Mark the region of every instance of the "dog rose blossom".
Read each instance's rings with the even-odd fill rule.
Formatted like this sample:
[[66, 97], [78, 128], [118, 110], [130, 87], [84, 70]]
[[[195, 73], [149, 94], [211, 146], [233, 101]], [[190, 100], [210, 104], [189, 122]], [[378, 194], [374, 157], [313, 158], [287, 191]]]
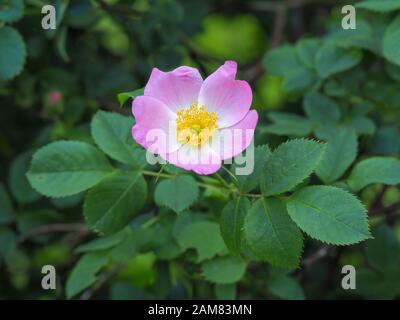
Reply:
[[163, 72], [156, 68], [153, 69], [143, 95], [135, 98], [132, 104], [132, 112], [135, 118], [136, 122], [132, 129], [132, 135], [136, 142], [145, 148], [148, 152], [158, 155], [168, 162], [179, 167], [204, 175], [215, 173], [221, 168], [222, 161], [236, 156], [248, 147], [253, 140], [254, 132], [258, 119], [257, 110], [250, 110], [252, 99], [252, 91], [247, 81], [235, 80], [237, 69], [237, 63], [233, 61], [227, 61], [203, 81], [199, 71], [193, 67], [182, 66], [170, 72]]

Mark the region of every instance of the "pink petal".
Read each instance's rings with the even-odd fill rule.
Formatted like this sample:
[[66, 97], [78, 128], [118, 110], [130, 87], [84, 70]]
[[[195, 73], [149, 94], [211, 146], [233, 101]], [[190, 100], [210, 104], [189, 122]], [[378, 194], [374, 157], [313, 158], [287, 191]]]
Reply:
[[140, 96], [135, 98], [132, 104], [132, 112], [137, 123], [132, 128], [132, 135], [136, 142], [152, 153], [165, 154], [176, 150], [182, 145], [176, 141], [176, 115], [162, 102], [152, 97], [146, 96]]
[[182, 66], [170, 72], [163, 72], [156, 68], [153, 69], [144, 91], [144, 95], [156, 98], [168, 106], [171, 110], [175, 112], [180, 109], [189, 107], [196, 99], [197, 102], [200, 89], [203, 82], [202, 78], [197, 69], [190, 67]]
[[249, 146], [252, 141], [254, 136], [254, 132], [258, 121], [258, 114], [256, 110], [250, 110], [241, 121], [233, 126], [219, 130], [218, 131], [213, 138], [211, 147], [215, 153], [219, 154], [222, 160], [228, 159], [234, 157], [239, 154]]
[[180, 148], [176, 151], [167, 155], [165, 159], [172, 164], [173, 164], [186, 170], [191, 170], [198, 174], [203, 175], [209, 175], [214, 173], [218, 171], [221, 167], [221, 160], [219, 156], [212, 150], [208, 144], [205, 144], [199, 148], [186, 144]]
[[246, 115], [250, 108], [252, 100], [252, 92], [249, 84], [245, 81], [235, 80], [235, 77], [237, 69], [237, 63], [233, 61], [228, 61], [208, 77], [204, 81], [199, 94], [199, 105], [205, 105], [207, 111], [215, 111], [217, 116], [219, 119], [217, 123], [220, 128], [229, 127], [240, 121]]

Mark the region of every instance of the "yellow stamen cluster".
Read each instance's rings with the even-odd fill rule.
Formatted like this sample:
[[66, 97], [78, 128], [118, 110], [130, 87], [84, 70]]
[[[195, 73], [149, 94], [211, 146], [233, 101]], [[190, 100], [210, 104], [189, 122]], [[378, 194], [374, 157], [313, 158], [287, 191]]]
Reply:
[[176, 120], [177, 128], [177, 139], [179, 142], [188, 143], [194, 146], [200, 146], [211, 138], [216, 128], [218, 128], [216, 123], [218, 119], [215, 112], [206, 112], [204, 104], [200, 107], [198, 106], [198, 102], [194, 101], [192, 105], [188, 108], [184, 108], [179, 110], [177, 114], [178, 116]]

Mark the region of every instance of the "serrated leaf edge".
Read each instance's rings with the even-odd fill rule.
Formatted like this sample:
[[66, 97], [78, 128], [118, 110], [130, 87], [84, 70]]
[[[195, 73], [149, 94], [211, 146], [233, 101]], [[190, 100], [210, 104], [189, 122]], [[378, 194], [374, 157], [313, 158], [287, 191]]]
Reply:
[[[362, 242], [369, 239], [374, 239], [371, 233], [369, 221], [368, 216], [368, 212], [362, 202], [353, 194], [341, 188], [330, 186], [319, 186], [322, 187], [341, 190], [342, 191], [353, 197], [359, 204], [363, 209], [366, 217], [367, 227], [369, 235], [370, 236], [359, 240], [355, 242], [335, 242], [337, 243], [322, 240], [315, 237], [311, 235], [306, 231], [304, 230], [299, 226], [297, 224], [291, 217], [289, 213], [289, 216], [296, 225], [297, 225], [300, 230], [306, 234], [311, 238], [318, 241], [329, 245], [342, 246], [354, 245]], [[315, 186], [308, 186], [311, 187], [318, 187], [318, 185], [313, 185]], [[286, 204], [289, 202], [290, 198], [289, 196], [289, 198], [286, 202]], [[287, 211], [289, 212], [288, 208], [287, 206]], [[298, 190], [299, 191], [302, 189]]]

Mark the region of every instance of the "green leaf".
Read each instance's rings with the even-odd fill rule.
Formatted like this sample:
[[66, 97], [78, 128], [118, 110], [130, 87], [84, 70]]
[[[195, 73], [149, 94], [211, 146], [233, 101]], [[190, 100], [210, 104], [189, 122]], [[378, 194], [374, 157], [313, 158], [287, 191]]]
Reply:
[[186, 226], [179, 234], [177, 238], [178, 243], [182, 249], [186, 250], [192, 248], [196, 250], [198, 254], [198, 258], [197, 261], [200, 262], [206, 259], [209, 259], [213, 257], [217, 254], [227, 249], [226, 247], [220, 233], [220, 229], [218, 224], [213, 222], [203, 221], [205, 222], [198, 222], [192, 223]]
[[57, 31], [56, 42], [55, 40], [56, 44], [57, 51], [62, 60], [67, 63], [71, 60], [67, 51], [67, 42], [68, 30], [67, 26], [63, 25], [58, 33]]
[[236, 257], [225, 256], [223, 257], [217, 257], [211, 260], [208, 260], [202, 263], [201, 269], [204, 276], [206, 280], [218, 284], [231, 284], [237, 282], [244, 276], [246, 269], [246, 263], [242, 260]]
[[304, 117], [295, 114], [283, 112], [270, 112], [269, 116], [273, 121], [275, 123], [264, 128], [266, 132], [275, 134], [279, 135], [296, 136], [301, 137], [309, 135], [313, 129], [313, 123], [308, 119]]
[[261, 189], [264, 195], [277, 195], [292, 189], [310, 175], [317, 166], [324, 153], [325, 145], [315, 141], [303, 139], [294, 139], [282, 144], [272, 153], [267, 162], [261, 181]]
[[340, 109], [337, 103], [333, 100], [317, 92], [313, 91], [308, 94], [304, 97], [304, 102], [303, 106], [306, 114], [308, 118], [317, 123], [324, 126], [328, 123], [336, 123], [340, 120], [341, 114]]
[[365, 9], [371, 11], [383, 13], [386, 13], [400, 9], [400, 4], [398, 0], [366, 0], [356, 3], [356, 8]]
[[215, 295], [218, 300], [235, 300], [236, 296], [236, 285], [234, 284], [216, 284], [214, 288], [215, 292]]
[[183, 169], [174, 165], [167, 163], [166, 164], [162, 166], [162, 169], [169, 173], [173, 175], [183, 174], [186, 173], [186, 170]]
[[302, 39], [297, 42], [297, 43], [295, 48], [298, 59], [300, 60], [302, 64], [311, 69], [315, 67], [315, 60], [317, 52], [320, 46], [321, 45], [319, 40], [315, 39]]
[[374, 122], [368, 118], [364, 116], [359, 116], [352, 118], [344, 124], [349, 128], [352, 129], [359, 135], [371, 135], [375, 132], [376, 127]]
[[355, 165], [347, 181], [352, 191], [356, 192], [360, 190], [369, 184], [378, 183], [390, 185], [395, 185], [400, 184], [400, 160], [395, 158], [387, 157], [373, 157], [361, 161]]
[[9, 80], [13, 78], [22, 72], [25, 61], [26, 53], [25, 45], [24, 41], [22, 37], [18, 31], [11, 27], [8, 26], [0, 28], [0, 80]]
[[385, 225], [377, 227], [373, 232], [374, 239], [369, 240], [366, 242], [365, 249], [367, 259], [370, 266], [378, 271], [385, 273], [386, 271], [390, 272], [392, 270], [397, 272], [400, 261], [400, 244], [395, 232], [392, 229]]
[[132, 99], [138, 96], [140, 96], [144, 94], [144, 88], [140, 88], [129, 92], [124, 92], [120, 93], [117, 95], [118, 101], [121, 107], [125, 104], [128, 99]]
[[196, 214], [188, 211], [184, 211], [177, 216], [175, 220], [174, 225], [172, 232], [173, 236], [177, 239], [182, 231], [189, 225], [196, 222], [202, 222], [206, 221], [208, 217], [206, 215], [202, 214]]
[[298, 282], [291, 277], [282, 273], [274, 274], [268, 279], [267, 283], [269, 291], [274, 295], [282, 299], [293, 300], [304, 300], [305, 298], [304, 292], [302, 288]]
[[310, 186], [299, 190], [288, 199], [287, 206], [288, 212], [293, 221], [305, 232], [311, 237], [330, 244], [345, 245], [357, 243], [371, 237], [369, 230], [366, 210], [357, 198], [351, 194], [341, 189], [328, 186]]
[[30, 203], [34, 202], [41, 198], [41, 195], [34, 190], [29, 183], [26, 174], [28, 171], [32, 157], [33, 151], [29, 150], [18, 156], [12, 163], [10, 168], [8, 180], [10, 189], [13, 196], [18, 202], [23, 204]]
[[380, 55], [382, 50], [382, 38], [380, 35], [380, 30], [374, 25], [369, 21], [359, 17], [357, 17], [357, 24], [356, 29], [346, 29], [339, 28], [330, 35], [328, 39], [336, 44], [341, 47], [346, 48], [359, 48], [369, 50], [378, 55]]
[[109, 234], [118, 231], [127, 225], [145, 204], [147, 196], [147, 187], [146, 182], [139, 172], [131, 171], [118, 171], [106, 178], [88, 192], [86, 196], [83, 208], [84, 214], [86, 221], [90, 228], [104, 234]]
[[134, 141], [131, 134], [131, 129], [134, 123], [133, 118], [110, 112], [98, 111], [91, 121], [91, 132], [94, 140], [101, 150], [114, 159], [127, 164], [131, 164], [138, 168], [140, 168], [146, 165], [144, 155], [145, 153]]
[[325, 184], [332, 183], [340, 178], [354, 161], [357, 155], [357, 137], [354, 130], [343, 128], [334, 128], [330, 132], [326, 131], [322, 135], [317, 133], [317, 138], [327, 141], [327, 147], [324, 155], [316, 169], [316, 173]]
[[267, 52], [263, 59], [263, 64], [266, 69], [266, 73], [281, 76], [285, 76], [289, 74], [293, 69], [298, 67], [300, 64], [297, 58], [296, 53], [293, 47], [288, 45], [284, 45], [273, 49]]
[[374, 107], [373, 103], [367, 102], [355, 102], [355, 104], [353, 105], [349, 114], [350, 118], [362, 116], [364, 116], [371, 112], [374, 108]]
[[243, 235], [243, 229], [244, 219], [250, 207], [250, 201], [245, 197], [238, 197], [230, 201], [226, 204], [221, 213], [220, 222], [221, 234], [224, 240], [227, 247], [233, 255], [240, 255], [242, 247]]
[[166, 180], [161, 181], [156, 187], [154, 195], [154, 199], [157, 204], [166, 206], [179, 213], [188, 207], [195, 202], [199, 195], [199, 190], [195, 179], [188, 175], [182, 175], [176, 177], [172, 179]]
[[383, 53], [386, 59], [395, 64], [400, 65], [400, 57], [399, 53], [400, 49], [400, 17], [397, 17], [388, 27], [385, 32], [383, 42]]
[[12, 222], [14, 214], [14, 209], [7, 191], [3, 183], [0, 182], [0, 225], [2, 224], [6, 224]]
[[126, 262], [135, 256], [139, 251], [144, 243], [149, 243], [151, 238], [150, 233], [151, 233], [150, 229], [144, 229], [140, 228], [136, 230], [133, 230], [129, 228], [126, 228], [125, 236], [122, 239], [122, 240], [110, 249], [109, 254], [110, 258], [114, 261], [122, 261]]
[[87, 189], [95, 185], [111, 173], [113, 169], [104, 154], [94, 147], [86, 143], [74, 141], [56, 141], [38, 150], [33, 157], [30, 169], [27, 175], [29, 181], [34, 188], [41, 193], [47, 196], [55, 197], [66, 196], [78, 193]]
[[22, 18], [24, 11], [24, 5], [23, 0], [0, 0], [0, 21], [3, 21], [9, 23], [15, 22], [21, 18]]
[[96, 253], [89, 253], [84, 255], [73, 268], [67, 280], [66, 285], [66, 294], [68, 299], [69, 299], [76, 295], [93, 284], [94, 284], [97, 279], [96, 275], [108, 262], [108, 256], [102, 252]]
[[271, 153], [270, 148], [266, 145], [256, 146], [254, 153], [254, 165], [252, 173], [248, 174], [239, 175], [239, 173], [244, 173], [238, 170], [243, 170], [235, 161], [232, 172], [236, 175], [236, 180], [232, 181], [237, 185], [239, 191], [242, 193], [247, 193], [249, 192], [258, 186], [261, 174], [264, 170], [267, 160]]
[[276, 266], [287, 267], [298, 267], [303, 245], [303, 240], [301, 232], [298, 228], [291, 220], [286, 212], [285, 203], [279, 199], [269, 198], [262, 198], [253, 203], [245, 219], [244, 230], [247, 241], [250, 247], [257, 257]]
[[284, 80], [283, 87], [286, 92], [291, 93], [297, 94], [298, 93], [302, 93], [306, 91], [317, 81], [317, 77], [316, 73], [312, 70], [302, 66], [300, 66], [290, 72], [286, 76]]
[[320, 76], [326, 78], [334, 74], [342, 72], [352, 68], [357, 65], [361, 61], [362, 57], [362, 53], [361, 51], [345, 49], [335, 45], [335, 44], [327, 42], [319, 49], [316, 58], [316, 67]]
[[313, 70], [302, 65], [297, 56], [295, 48], [292, 46], [286, 45], [274, 49], [267, 52], [263, 59], [263, 64], [268, 74], [276, 75], [284, 77], [284, 88], [286, 92], [295, 94], [303, 92], [313, 85], [317, 78], [315, 73]]
[[122, 241], [126, 235], [127, 234], [126, 229], [121, 230], [121, 231], [111, 235], [97, 238], [87, 243], [81, 245], [77, 247], [74, 251], [77, 253], [91, 252], [96, 251], [100, 251], [108, 249], [114, 247]]

